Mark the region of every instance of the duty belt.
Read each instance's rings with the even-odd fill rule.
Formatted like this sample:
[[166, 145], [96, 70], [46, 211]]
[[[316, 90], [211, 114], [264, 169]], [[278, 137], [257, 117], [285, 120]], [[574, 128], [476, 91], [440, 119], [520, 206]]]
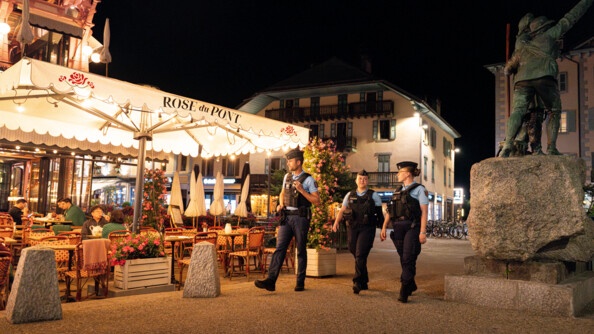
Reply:
[[285, 214], [288, 215], [299, 215], [299, 210], [285, 210]]

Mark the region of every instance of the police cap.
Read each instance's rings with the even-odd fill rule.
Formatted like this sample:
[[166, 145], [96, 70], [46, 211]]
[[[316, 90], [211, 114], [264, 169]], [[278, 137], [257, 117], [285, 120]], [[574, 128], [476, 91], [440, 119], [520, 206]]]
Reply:
[[396, 165], [399, 170], [403, 168], [409, 168], [410, 171], [412, 171], [416, 170], [418, 164], [414, 162], [408, 161], [404, 161], [402, 162], [396, 164], [398, 165]]
[[363, 169], [357, 173], [357, 175], [364, 176], [368, 176], [368, 174], [366, 170]]
[[296, 148], [286, 153], [286, 159], [290, 159], [297, 158], [303, 160], [303, 151], [299, 150], [299, 148]]

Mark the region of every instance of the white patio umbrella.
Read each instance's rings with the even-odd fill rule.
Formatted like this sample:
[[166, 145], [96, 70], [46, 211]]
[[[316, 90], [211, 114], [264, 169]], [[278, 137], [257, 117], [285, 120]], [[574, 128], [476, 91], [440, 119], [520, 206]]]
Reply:
[[199, 172], [198, 176], [195, 183], [197, 201], [197, 205], [198, 216], [206, 216], [207, 212], [206, 213], [205, 196], [203, 181], [203, 178], [201, 172]]
[[[147, 150], [151, 152], [153, 158], [166, 158], [170, 153], [195, 157], [199, 155], [204, 158], [284, 150], [306, 145], [309, 138], [309, 129], [166, 92], [150, 87], [138, 85], [29, 58], [24, 58], [0, 74], [0, 139], [15, 141], [26, 139], [29, 143], [73, 149], [88, 149], [102, 153], [125, 154], [137, 157], [136, 189], [144, 189], [144, 167]], [[142, 191], [135, 191], [133, 232], [137, 232], [142, 202]]]
[[[193, 169], [191, 173], [191, 178], [189, 182], [190, 194], [190, 201], [185, 211], [185, 216], [189, 217], [193, 217], [193, 227], [196, 227], [196, 221], [195, 217], [202, 215], [198, 203], [199, 199], [197, 195], [196, 175]], [[204, 204], [204, 197], [202, 197], [202, 201]], [[204, 205], [201, 206], [204, 207]]]
[[249, 163], [246, 163], [243, 168], [242, 173], [242, 177], [241, 194], [240, 201], [237, 206], [234, 214], [239, 217], [238, 220], [238, 227], [241, 219], [240, 217], [247, 217], [250, 210], [250, 208], [248, 208], [249, 200], [250, 175]]
[[109, 18], [106, 18], [105, 23], [103, 37], [103, 48], [101, 52], [100, 53], [100, 62], [106, 64], [105, 67], [105, 71], [106, 69], [105, 75], [108, 76], [108, 64], [112, 61], [112, 57], [109, 50], [110, 40], [110, 33]]
[[[213, 200], [211, 203], [209, 211], [212, 215], [216, 217], [225, 213], [224, 198], [224, 178], [221, 172], [219, 170], [217, 173], [216, 180], [213, 193]], [[217, 225], [216, 220], [214, 225]]]
[[[23, 0], [22, 21], [20, 29], [17, 36], [17, 40], [24, 45], [33, 42], [34, 37], [31, 26], [29, 21], [30, 17], [30, 11], [29, 0]], [[25, 52], [27, 51], [23, 48]]]
[[182, 214], [184, 213], [184, 205], [181, 191], [181, 187], [179, 173], [175, 170], [174, 174], [171, 187], [170, 203], [168, 204], [173, 205], [174, 205], [179, 207]]

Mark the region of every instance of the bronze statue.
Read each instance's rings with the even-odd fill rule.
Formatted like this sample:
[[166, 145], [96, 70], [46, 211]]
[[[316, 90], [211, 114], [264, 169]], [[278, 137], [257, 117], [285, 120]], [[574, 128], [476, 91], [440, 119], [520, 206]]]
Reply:
[[499, 154], [500, 157], [509, 157], [514, 151], [514, 141], [521, 127], [525, 117], [529, 112], [530, 103], [534, 103], [536, 97], [542, 101], [544, 108], [550, 112], [547, 128], [547, 155], [561, 155], [555, 146], [560, 126], [561, 102], [557, 81], [558, 69], [556, 59], [559, 55], [558, 41], [584, 14], [592, 4], [593, 0], [582, 0], [567, 13], [557, 23], [542, 16], [534, 18], [530, 13], [524, 16], [521, 21], [528, 21], [529, 32], [518, 33], [515, 52], [506, 64], [504, 71], [507, 75], [514, 74], [513, 112], [507, 122], [506, 137], [505, 142]]

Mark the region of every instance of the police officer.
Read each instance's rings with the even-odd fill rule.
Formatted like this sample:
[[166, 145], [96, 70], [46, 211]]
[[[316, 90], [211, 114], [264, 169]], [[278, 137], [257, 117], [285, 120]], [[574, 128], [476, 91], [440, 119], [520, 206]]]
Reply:
[[275, 284], [287, 252], [290, 241], [295, 237], [298, 262], [297, 277], [295, 291], [303, 291], [306, 273], [307, 261], [306, 245], [311, 215], [310, 207], [320, 203], [317, 185], [312, 176], [302, 170], [303, 158], [303, 152], [297, 148], [288, 152], [286, 156], [289, 171], [284, 178], [277, 209], [286, 219], [281, 225], [278, 232], [276, 249], [272, 256], [267, 279], [254, 281], [256, 287], [270, 291], [275, 291]]
[[388, 206], [387, 219], [385, 219], [380, 235], [380, 240], [384, 241], [386, 237], [387, 222], [391, 220], [393, 229], [390, 236], [394, 244], [399, 255], [402, 270], [401, 277], [401, 287], [398, 300], [403, 303], [407, 302], [409, 297], [417, 288], [416, 283], [414, 279], [416, 274], [416, 261], [421, 249], [421, 244], [426, 243], [426, 230], [428, 210], [428, 199], [426, 189], [421, 185], [415, 182], [413, 178], [420, 174], [420, 170], [417, 167], [417, 163], [408, 161], [404, 161], [397, 164], [398, 172], [398, 182], [402, 182], [403, 187], [395, 191], [391, 201]]
[[[355, 259], [355, 274], [353, 278], [353, 292], [358, 295], [361, 290], [368, 290], [368, 280], [367, 259], [374, 242], [376, 231], [377, 222], [383, 222], [383, 216], [381, 206], [381, 199], [377, 193], [372, 190], [368, 190], [368, 174], [365, 170], [361, 170], [357, 175], [356, 179], [357, 189], [348, 193], [344, 198], [342, 206], [337, 215], [332, 229], [335, 233], [338, 230], [340, 221], [344, 218], [347, 222], [347, 232], [348, 248]], [[346, 211], [350, 211], [349, 215]]]

